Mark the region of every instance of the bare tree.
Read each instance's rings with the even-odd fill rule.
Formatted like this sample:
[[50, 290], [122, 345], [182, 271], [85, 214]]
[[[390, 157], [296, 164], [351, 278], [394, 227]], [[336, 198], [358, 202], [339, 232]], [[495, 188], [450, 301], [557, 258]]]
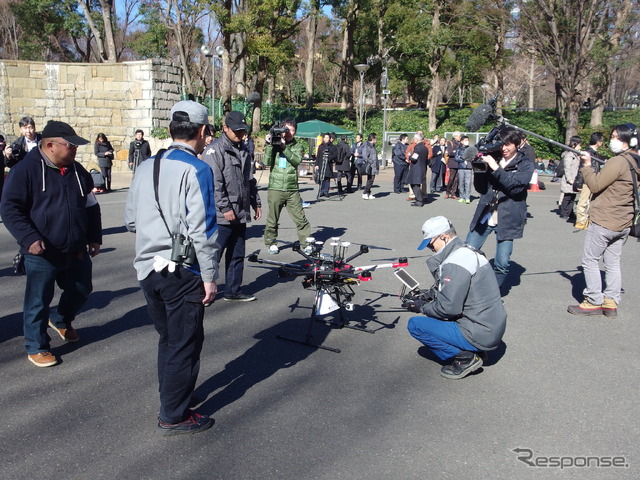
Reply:
[[566, 122], [565, 137], [567, 141], [572, 136], [577, 134], [579, 113], [581, 102], [581, 87], [590, 73], [591, 53], [599, 38], [608, 32], [608, 18], [612, 0], [520, 0], [521, 21], [520, 25], [522, 36], [540, 55], [550, 72], [555, 78], [558, 102], [557, 119], [561, 126], [563, 118]]
[[591, 58], [594, 64], [591, 84], [593, 88], [591, 106], [592, 106], [590, 124], [593, 129], [603, 124], [603, 114], [612, 79], [623, 63], [624, 57], [628, 57], [628, 52], [621, 52], [619, 47], [623, 36], [627, 34], [634, 21], [637, 21], [637, 14], [631, 15], [634, 6], [632, 0], [624, 0], [617, 3], [615, 11], [610, 12], [614, 15], [611, 24], [611, 31], [602, 39], [601, 46], [596, 55]]
[[316, 50], [316, 42], [318, 22], [318, 17], [320, 13], [320, 0], [310, 0], [310, 9], [309, 16], [306, 23], [306, 35], [307, 57], [305, 73], [306, 100], [305, 107], [309, 108], [313, 107], [314, 87], [314, 69]]
[[0, 3], [0, 57], [4, 59], [19, 59], [19, 46], [18, 42], [19, 36], [19, 28], [17, 24], [15, 16], [9, 7], [9, 2], [6, 0], [2, 0]]
[[78, 0], [78, 3], [85, 17], [87, 23], [95, 40], [99, 56], [99, 60], [103, 62], [116, 62], [117, 60], [113, 27], [113, 0], [98, 0], [100, 6], [102, 22], [102, 29], [96, 24], [91, 14], [91, 6], [92, 2], [89, 0]]
[[353, 109], [353, 81], [355, 77], [354, 58], [354, 35], [357, 22], [357, 18], [360, 8], [360, 0], [349, 0], [347, 12], [343, 22], [343, 37], [342, 54], [341, 77], [341, 108]]

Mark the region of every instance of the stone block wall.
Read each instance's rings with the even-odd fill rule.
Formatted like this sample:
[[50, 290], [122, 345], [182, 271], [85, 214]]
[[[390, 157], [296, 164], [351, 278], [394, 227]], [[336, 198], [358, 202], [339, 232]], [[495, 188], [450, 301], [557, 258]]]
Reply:
[[154, 153], [167, 142], [151, 138], [151, 128], [168, 127], [169, 112], [173, 104], [180, 99], [182, 83], [182, 73], [180, 68], [172, 63], [161, 59], [149, 60], [108, 64], [49, 63], [7, 60], [0, 60], [0, 133], [6, 136], [8, 143], [21, 134], [17, 123], [24, 116], [33, 116], [39, 133], [49, 120], [59, 120], [69, 123], [81, 137], [88, 139], [91, 143], [78, 149], [77, 160], [90, 168], [98, 165], [93, 152], [93, 144], [99, 132], [108, 137], [116, 151], [114, 170], [125, 170], [129, 144], [138, 128], [144, 131]]

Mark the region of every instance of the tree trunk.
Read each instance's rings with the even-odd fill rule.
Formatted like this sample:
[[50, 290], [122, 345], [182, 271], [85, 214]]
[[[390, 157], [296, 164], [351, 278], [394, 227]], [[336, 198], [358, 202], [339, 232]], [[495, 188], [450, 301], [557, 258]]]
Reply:
[[534, 86], [535, 74], [535, 60], [533, 54], [530, 61], [529, 78], [529, 90], [528, 107], [529, 111], [534, 109], [534, 92], [535, 84]]
[[567, 127], [565, 137], [565, 142], [568, 143], [570, 137], [577, 135], [578, 131], [579, 119], [580, 105], [579, 96], [575, 95], [567, 101], [566, 123]]
[[246, 72], [245, 45], [245, 33], [242, 32], [234, 34], [233, 39], [233, 50], [236, 56], [236, 61], [234, 62], [233, 69], [235, 78], [236, 94], [244, 99], [249, 94], [249, 86], [247, 85]]
[[261, 125], [260, 119], [263, 100], [263, 92], [267, 77], [268, 58], [264, 56], [258, 56], [258, 70], [256, 84], [256, 91], [259, 93], [261, 97], [258, 101], [254, 103], [254, 108], [252, 118], [252, 132], [259, 132]]
[[117, 58], [113, 26], [113, 0], [99, 0], [101, 8], [103, 22], [106, 47], [106, 60], [109, 62], [117, 62]]
[[306, 44], [307, 48], [307, 60], [305, 68], [305, 79], [306, 95], [305, 108], [312, 108], [314, 103], [313, 101], [314, 93], [314, 67], [316, 48], [316, 43], [319, 9], [320, 7], [319, 0], [313, 0], [311, 3], [311, 11], [307, 21], [307, 26], [306, 30], [307, 40]]
[[431, 132], [436, 131], [437, 121], [436, 115], [438, 102], [440, 97], [440, 75], [438, 71], [440, 60], [438, 58], [437, 64], [431, 67], [432, 71], [432, 79], [427, 99], [428, 117], [428, 131]]
[[84, 15], [92, 34], [93, 34], [98, 52], [97, 56], [102, 63], [107, 57], [106, 56], [102, 35], [101, 32], [97, 27], [92, 17], [88, 4], [88, 0], [78, 0], [78, 3]]
[[231, 70], [232, 70], [230, 58], [230, 52], [232, 41], [232, 34], [225, 31], [223, 38], [223, 45], [225, 50], [222, 56], [222, 65], [220, 75], [220, 97], [222, 105], [223, 114], [230, 112], [232, 108], [231, 93]]
[[341, 108], [349, 110], [353, 110], [353, 83], [355, 78], [354, 71], [354, 34], [357, 22], [356, 17], [359, 7], [358, 0], [351, 0], [347, 16], [343, 24], [344, 28], [343, 40], [341, 74]]

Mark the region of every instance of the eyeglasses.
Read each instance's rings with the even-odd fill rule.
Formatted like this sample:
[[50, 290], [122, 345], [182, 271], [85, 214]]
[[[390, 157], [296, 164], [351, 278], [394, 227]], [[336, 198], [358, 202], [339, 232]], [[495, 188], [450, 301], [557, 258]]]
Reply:
[[53, 141], [53, 140], [50, 142], [55, 143], [66, 147], [69, 149], [77, 149], [78, 147], [77, 145], [67, 142], [61, 142]]
[[435, 247], [434, 246], [435, 241], [438, 240], [439, 237], [435, 237], [427, 246], [431, 251], [435, 253], [436, 251]]

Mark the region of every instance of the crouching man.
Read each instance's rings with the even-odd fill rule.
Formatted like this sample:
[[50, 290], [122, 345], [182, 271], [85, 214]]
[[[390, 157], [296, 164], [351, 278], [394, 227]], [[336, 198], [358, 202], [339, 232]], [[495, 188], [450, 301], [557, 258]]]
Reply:
[[485, 352], [495, 349], [502, 339], [506, 324], [506, 316], [494, 271], [485, 256], [459, 239], [454, 228], [447, 218], [439, 215], [426, 221], [422, 228], [423, 240], [418, 249], [428, 248], [436, 254], [427, 260], [427, 266], [436, 281], [428, 296], [430, 300], [415, 298], [405, 301], [404, 308], [423, 315], [411, 317], [407, 325], [410, 334], [425, 345], [442, 361], [453, 357], [453, 362], [442, 367], [441, 375], [447, 378], [460, 379], [479, 369], [488, 356]]

